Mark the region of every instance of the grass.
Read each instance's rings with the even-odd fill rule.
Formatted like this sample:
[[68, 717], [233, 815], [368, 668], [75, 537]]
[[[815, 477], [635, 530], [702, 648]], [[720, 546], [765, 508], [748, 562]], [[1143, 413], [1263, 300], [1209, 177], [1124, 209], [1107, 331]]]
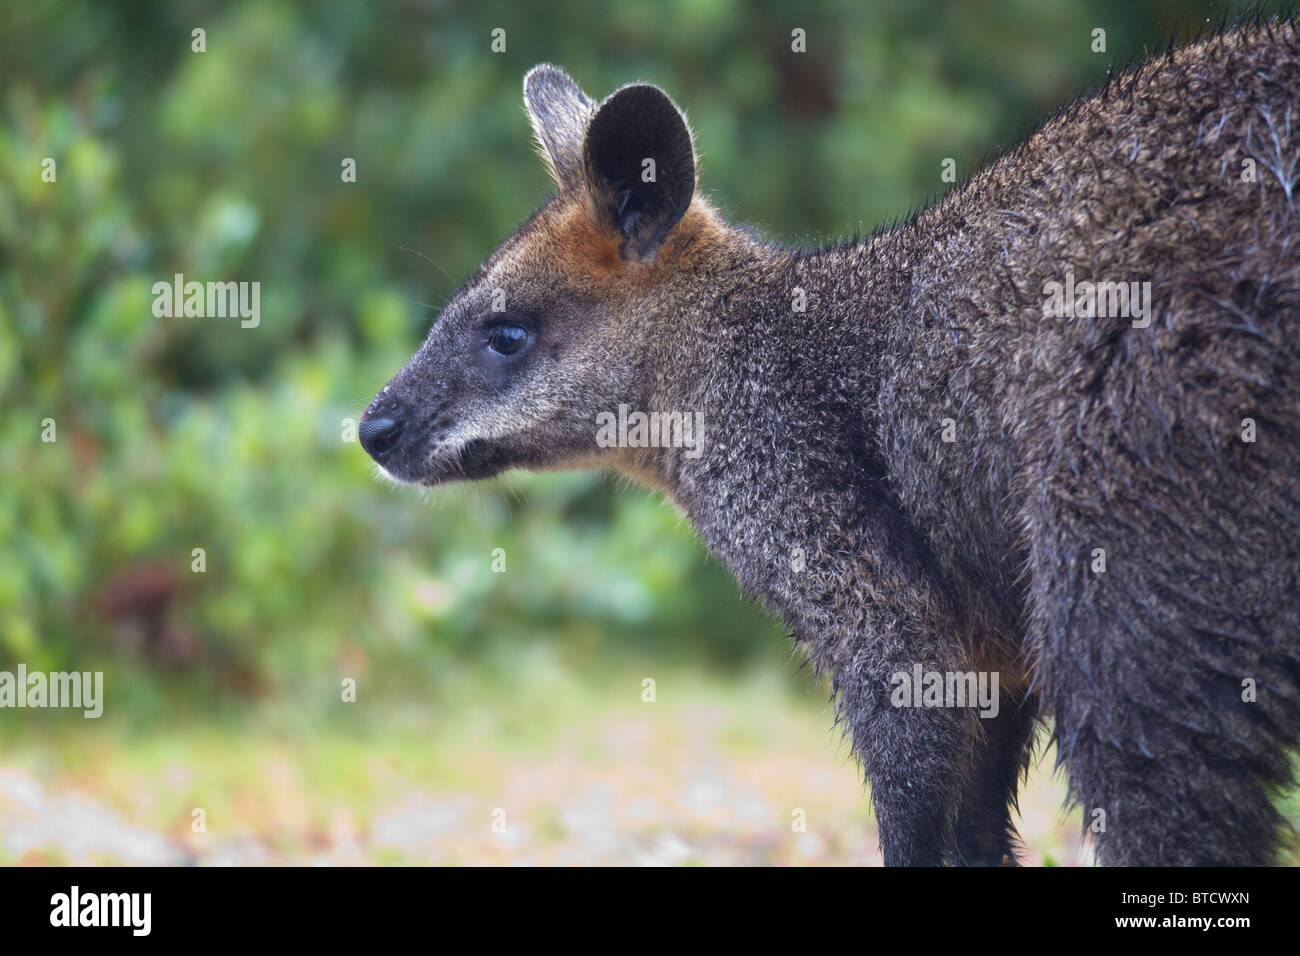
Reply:
[[[260, 704], [235, 723], [183, 722], [157, 730], [124, 733], [110, 720], [57, 723], [27, 733], [11, 725], [0, 741], [0, 863], [397, 864], [879, 864], [876, 829], [855, 765], [833, 722], [822, 686], [791, 670], [764, 666], [730, 678], [693, 670], [624, 664], [606, 672], [577, 674], [539, 651], [518, 680], [465, 675], [435, 699], [366, 700], [308, 716], [279, 700]], [[1062, 813], [1063, 782], [1049, 775], [1050, 755], [1042, 759], [1021, 800], [1027, 863], [1071, 865], [1091, 858], [1079, 838], [1079, 815]], [[654, 702], [642, 700], [646, 678], [654, 679]]]

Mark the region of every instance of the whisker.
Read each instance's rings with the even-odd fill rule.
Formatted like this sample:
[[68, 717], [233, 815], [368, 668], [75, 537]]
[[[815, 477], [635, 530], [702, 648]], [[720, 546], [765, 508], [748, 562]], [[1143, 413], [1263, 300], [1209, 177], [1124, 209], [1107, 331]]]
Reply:
[[400, 250], [416, 255], [438, 268], [454, 285], [456, 281], [454, 278], [442, 265], [432, 258], [416, 250], [402, 246], [398, 246]]

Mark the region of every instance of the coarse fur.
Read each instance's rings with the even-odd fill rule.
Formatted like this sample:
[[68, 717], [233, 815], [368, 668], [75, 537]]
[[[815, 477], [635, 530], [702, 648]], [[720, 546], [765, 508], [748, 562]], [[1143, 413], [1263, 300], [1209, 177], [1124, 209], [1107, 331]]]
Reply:
[[[782, 617], [819, 670], [831, 675], [840, 715], [870, 783], [886, 864], [1014, 863], [1012, 811], [1040, 720], [1053, 717], [1059, 757], [1105, 864], [1265, 864], [1275, 861], [1283, 824], [1271, 799], [1292, 781], [1288, 750], [1300, 739], [1300, 168], [1300, 35], [1292, 17], [1254, 20], [1150, 59], [1052, 117], [1026, 140], [907, 222], [840, 246], [812, 251], [782, 250], [724, 222], [696, 189], [695, 147], [685, 117], [657, 87], [633, 83], [595, 104], [558, 68], [539, 66], [525, 80], [525, 101], [557, 190], [454, 297], [418, 352], [369, 407], [361, 439], [391, 477], [427, 485], [490, 476], [507, 468], [610, 467], [670, 495], [746, 591]], [[697, 457], [681, 447], [602, 447], [596, 417], [620, 408], [702, 413], [708, 435]], [[1002, 694], [996, 718], [967, 707], [893, 707], [894, 674], [996, 671]], [[1149, 326], [1125, 316], [1045, 316], [1049, 286], [1075, 280], [1151, 283]]]

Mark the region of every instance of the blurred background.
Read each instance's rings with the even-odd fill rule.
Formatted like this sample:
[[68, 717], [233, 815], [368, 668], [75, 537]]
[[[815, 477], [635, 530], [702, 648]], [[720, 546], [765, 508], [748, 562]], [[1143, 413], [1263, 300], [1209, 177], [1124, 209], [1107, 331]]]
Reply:
[[[178, 2], [140, 5], [35, 0], [0, 11], [0, 669], [103, 671], [106, 702], [98, 721], [64, 710], [0, 710], [0, 863], [878, 863], [874, 822], [823, 686], [791, 653], [781, 627], [748, 603], [659, 496], [597, 474], [523, 476], [425, 494], [380, 483], [347, 425], [413, 351], [458, 283], [550, 192], [520, 101], [522, 75], [541, 60], [565, 66], [594, 99], [635, 78], [660, 83], [688, 112], [698, 136], [704, 189], [726, 214], [788, 244], [819, 244], [900, 216], [942, 192], [945, 157], [964, 175], [1043, 114], [1104, 79], [1109, 69], [1225, 13], [1223, 3], [1045, 0], [988, 2], [695, 0], [648, 4]], [[1022, 804], [1027, 863], [1069, 865], [1091, 859], [1048, 753], [1037, 764]], [[261, 282], [261, 323], [153, 316], [151, 286], [178, 273], [188, 280]], [[807, 54], [791, 52], [792, 29], [806, 30]], [[356, 160], [356, 182], [341, 181], [343, 159]], [[1094, 28], [1106, 30], [1106, 53], [1092, 52]], [[56, 160], [57, 181], [42, 181], [44, 158]], [[44, 419], [56, 421], [56, 442], [41, 441]], [[193, 52], [193, 29], [204, 29], [206, 52]]]

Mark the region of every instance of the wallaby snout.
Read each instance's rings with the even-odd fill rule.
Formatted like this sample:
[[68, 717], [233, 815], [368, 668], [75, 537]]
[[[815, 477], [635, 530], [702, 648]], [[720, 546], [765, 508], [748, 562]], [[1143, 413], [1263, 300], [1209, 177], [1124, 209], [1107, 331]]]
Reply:
[[396, 403], [390, 403], [389, 407], [384, 409], [382, 417], [363, 417], [358, 427], [358, 437], [364, 449], [377, 461], [381, 461], [393, 451], [397, 444], [405, 424], [404, 413]]

